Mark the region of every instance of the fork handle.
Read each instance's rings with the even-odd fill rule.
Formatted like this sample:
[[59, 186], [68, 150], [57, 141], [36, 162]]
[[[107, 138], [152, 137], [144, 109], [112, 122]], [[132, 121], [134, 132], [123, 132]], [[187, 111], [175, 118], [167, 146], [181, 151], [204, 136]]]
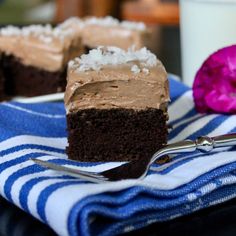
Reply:
[[209, 152], [213, 149], [216, 148], [233, 146], [236, 145], [236, 133], [231, 133], [233, 134], [229, 134], [212, 137], [203, 136], [196, 139], [195, 143], [197, 149], [203, 152]]
[[212, 149], [216, 148], [232, 146], [236, 145], [236, 133], [231, 133], [233, 134], [229, 134], [212, 137], [204, 136], [198, 137], [195, 141], [191, 140], [186, 140], [166, 145], [166, 146], [156, 152], [152, 157], [150, 163], [149, 161], [149, 165], [155, 161], [161, 156], [171, 154], [186, 153], [193, 152], [197, 150], [198, 150], [205, 153], [208, 152], [212, 151]]
[[232, 146], [236, 145], [236, 133], [230, 133], [232, 134], [220, 135], [222, 136], [217, 136], [213, 138], [214, 142], [214, 147], [223, 147]]
[[236, 133], [231, 133], [233, 134], [229, 134], [212, 137], [204, 136], [198, 137], [195, 141], [191, 140], [186, 140], [170, 144], [158, 151], [158, 154], [162, 153], [163, 154], [167, 153], [170, 154], [190, 152], [194, 152], [194, 151], [198, 150], [202, 152], [209, 152], [213, 149], [215, 148], [232, 146], [236, 145]]

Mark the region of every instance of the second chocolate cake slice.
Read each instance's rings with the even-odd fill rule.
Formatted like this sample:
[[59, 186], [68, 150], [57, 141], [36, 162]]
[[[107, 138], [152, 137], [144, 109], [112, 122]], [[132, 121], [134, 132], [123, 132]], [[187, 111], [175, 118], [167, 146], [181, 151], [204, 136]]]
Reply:
[[145, 48], [136, 51], [132, 49], [125, 51], [121, 49], [113, 47], [102, 47], [91, 51], [86, 55], [75, 59], [69, 63], [65, 101], [67, 113], [68, 143], [67, 152], [70, 159], [81, 161], [127, 161], [150, 157], [153, 153], [167, 142], [167, 106], [169, 99], [169, 93], [167, 75], [163, 66], [156, 56]]
[[35, 96], [59, 92], [63, 92], [65, 90], [67, 65], [68, 61], [79, 55], [83, 52], [83, 47], [81, 43], [81, 38], [79, 34], [65, 24], [61, 24], [54, 28], [50, 25], [34, 25], [26, 26], [21, 28], [13, 26], [8, 26], [0, 29], [0, 57], [1, 69], [5, 79], [4, 86], [5, 93], [10, 96]]

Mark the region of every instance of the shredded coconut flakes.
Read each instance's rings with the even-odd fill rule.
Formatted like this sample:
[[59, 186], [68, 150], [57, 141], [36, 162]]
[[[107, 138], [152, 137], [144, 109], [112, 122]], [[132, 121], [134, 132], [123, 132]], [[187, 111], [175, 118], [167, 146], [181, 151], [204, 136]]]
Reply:
[[110, 16], [106, 16], [108, 17], [100, 18], [92, 17], [85, 20], [84, 21], [76, 17], [72, 17], [68, 19], [54, 28], [50, 24], [44, 25], [34, 25], [26, 26], [21, 28], [14, 26], [10, 25], [1, 29], [0, 30], [0, 35], [7, 36], [22, 36], [26, 37], [31, 36], [38, 37], [42, 42], [47, 43], [52, 43], [53, 38], [57, 38], [63, 41], [65, 38], [69, 37], [74, 33], [71, 27], [72, 25], [76, 25], [82, 28], [87, 26], [85, 25], [100, 25], [110, 27], [115, 26], [119, 26], [131, 30], [137, 30], [142, 31], [146, 29], [145, 24], [140, 22], [134, 22], [126, 21], [120, 22], [116, 19]]
[[133, 65], [131, 68], [131, 71], [136, 74], [139, 73], [140, 73], [141, 70], [140, 69], [137, 65]]
[[[102, 68], [107, 65], [118, 65], [125, 64], [133, 62], [139, 62], [142, 67], [149, 67], [153, 67], [157, 65], [157, 60], [156, 56], [144, 47], [144, 48], [137, 50], [131, 48], [127, 51], [121, 49], [116, 47], [100, 47], [89, 51], [89, 54], [85, 54], [80, 57], [76, 58], [69, 63], [69, 67], [76, 70], [78, 72], [83, 72], [91, 70], [98, 71]], [[131, 70], [134, 73], [140, 73], [141, 69], [136, 65], [132, 65]], [[147, 68], [143, 68], [141, 71], [148, 75], [149, 71]]]
[[143, 68], [142, 71], [144, 73], [147, 75], [149, 74], [149, 69], [145, 68]]
[[67, 37], [69, 36], [74, 32], [70, 29], [65, 27], [64, 28], [60, 26], [60, 25], [54, 28], [49, 24], [45, 25], [34, 25], [26, 26], [21, 28], [14, 26], [10, 25], [1, 29], [0, 30], [0, 35], [7, 36], [22, 36], [27, 37], [31, 36], [38, 37], [42, 42], [47, 43], [51, 43], [54, 37], [55, 38], [60, 38], [58, 39], [63, 40]]
[[145, 24], [141, 22], [136, 22], [126, 21], [118, 22], [120, 21], [110, 16], [109, 16], [101, 18], [95, 17], [93, 17], [89, 18], [84, 21], [86, 27], [86, 23], [88, 25], [98, 25], [110, 27], [114, 26], [118, 26], [131, 30], [137, 30], [142, 31], [146, 30], [146, 26]]
[[96, 24], [94, 25], [109, 26], [115, 26], [119, 25], [119, 21], [116, 19], [110, 16], [107, 16], [102, 18], [94, 17], [93, 17], [86, 19], [84, 23], [88, 25], [92, 25]]
[[50, 24], [44, 25], [34, 25], [26, 26], [21, 28], [14, 26], [10, 25], [1, 29], [0, 30], [0, 35], [7, 36], [22, 36], [27, 37], [32, 35], [38, 38], [45, 43], [49, 43], [55, 38], [60, 38], [58, 39], [63, 40], [67, 37], [74, 33], [72, 28], [71, 30], [71, 25], [77, 25], [82, 28], [87, 26], [85, 25], [100, 25], [110, 27], [115, 26], [119, 26], [131, 30], [138, 30], [142, 31], [146, 29], [145, 23], [139, 22], [134, 22], [126, 21], [120, 22], [116, 19], [110, 16], [102, 18], [92, 17], [85, 20], [84, 21], [76, 17], [72, 17], [68, 19], [54, 28]]

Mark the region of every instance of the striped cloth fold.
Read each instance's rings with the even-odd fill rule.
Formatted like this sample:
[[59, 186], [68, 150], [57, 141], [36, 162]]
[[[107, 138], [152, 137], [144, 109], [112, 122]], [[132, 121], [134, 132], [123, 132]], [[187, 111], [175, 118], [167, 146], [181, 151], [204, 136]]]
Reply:
[[[58, 172], [45, 169], [33, 163], [29, 158], [37, 158], [59, 164], [85, 170], [102, 171], [119, 165], [122, 163], [71, 163], [64, 152], [67, 145], [65, 111], [62, 103], [26, 104], [13, 102], [0, 103], [0, 193], [6, 199], [51, 227], [58, 235], [114, 235], [134, 230], [148, 225], [155, 222], [169, 220], [231, 199], [236, 196], [236, 148], [226, 148], [204, 155], [199, 153], [175, 156], [172, 162], [159, 166], [154, 164], [144, 180], [126, 180], [109, 183], [99, 184], [89, 183], [83, 180], [64, 175]], [[213, 136], [236, 131], [236, 116], [211, 114], [207, 115], [199, 114], [195, 111], [191, 90], [170, 76], [171, 103], [169, 107], [170, 118], [169, 123], [174, 127], [169, 136], [169, 143], [189, 138], [194, 139], [201, 135]]]

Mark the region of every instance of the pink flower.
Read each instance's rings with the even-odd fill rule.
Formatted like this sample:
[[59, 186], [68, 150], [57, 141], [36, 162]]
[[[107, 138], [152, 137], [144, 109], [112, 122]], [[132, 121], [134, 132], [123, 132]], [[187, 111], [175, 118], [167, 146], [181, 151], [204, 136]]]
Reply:
[[204, 62], [202, 66], [197, 73], [194, 81], [193, 88], [193, 95], [196, 108], [199, 112], [203, 113], [207, 112], [228, 113], [236, 113], [236, 44], [222, 49], [214, 53]]

